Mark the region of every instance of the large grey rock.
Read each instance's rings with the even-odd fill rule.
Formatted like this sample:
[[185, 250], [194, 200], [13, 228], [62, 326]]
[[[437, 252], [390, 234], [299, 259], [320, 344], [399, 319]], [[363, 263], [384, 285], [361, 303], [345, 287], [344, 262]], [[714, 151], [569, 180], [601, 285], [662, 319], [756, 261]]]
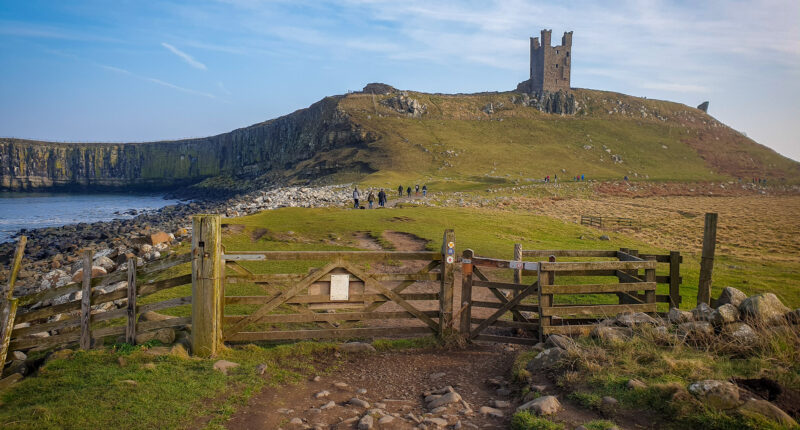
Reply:
[[230, 370], [240, 366], [240, 364], [226, 360], [217, 360], [213, 365], [213, 369], [219, 371], [227, 376]]
[[461, 401], [461, 397], [458, 393], [454, 392], [449, 392], [445, 394], [428, 402], [428, 409], [434, 409], [441, 406], [447, 405], [452, 403], [456, 403]]
[[636, 312], [634, 313], [625, 313], [619, 314], [616, 318], [616, 324], [625, 327], [633, 327], [641, 325], [657, 325], [658, 321], [653, 318], [645, 313], [641, 312]]
[[770, 402], [765, 400], [750, 398], [744, 404], [739, 407], [739, 411], [745, 414], [754, 413], [761, 415], [777, 423], [786, 428], [795, 428], [799, 425], [794, 419], [781, 409]]
[[747, 295], [741, 291], [733, 287], [728, 286], [724, 288], [719, 298], [716, 303], [718, 307], [726, 304], [730, 304], [738, 308], [743, 301], [747, 298]]
[[682, 336], [696, 338], [709, 337], [714, 335], [714, 329], [711, 323], [704, 321], [693, 321], [677, 325], [677, 333]]
[[117, 266], [111, 258], [104, 256], [98, 256], [93, 260], [93, 265], [101, 267], [108, 272], [110, 272]]
[[602, 326], [597, 326], [589, 333], [592, 337], [600, 339], [606, 342], [624, 342], [632, 336], [632, 332], [631, 328]]
[[695, 382], [689, 385], [688, 391], [694, 395], [708, 406], [717, 410], [728, 410], [737, 408], [740, 403], [738, 387], [734, 384], [728, 381], [712, 380], [704, 380]]
[[494, 417], [497, 418], [503, 418], [504, 414], [503, 411], [492, 407], [486, 406], [481, 406], [478, 411], [481, 415]]
[[697, 307], [692, 310], [691, 312], [693, 316], [693, 320], [698, 321], [710, 321], [711, 316], [714, 310], [714, 309], [704, 303], [700, 303]]
[[370, 430], [373, 428], [374, 424], [374, 420], [372, 416], [370, 415], [364, 415], [359, 421], [357, 426], [358, 430]]
[[753, 346], [758, 340], [758, 334], [748, 324], [741, 322], [734, 322], [723, 327], [721, 332], [738, 344], [745, 346]]
[[718, 307], [718, 308], [713, 311], [710, 318], [710, 322], [715, 326], [719, 327], [720, 326], [738, 321], [740, 313], [737, 307], [732, 304], [728, 303]]
[[693, 319], [693, 314], [688, 311], [684, 311], [677, 308], [671, 308], [667, 315], [667, 319], [670, 323], [675, 324], [680, 324], [692, 321]]
[[795, 324], [800, 324], [800, 308], [794, 310], [789, 312], [786, 314], [786, 318], [790, 323]]
[[546, 349], [535, 356], [526, 366], [527, 370], [531, 371], [535, 371], [552, 368], [558, 365], [562, 359], [566, 357], [567, 351], [561, 348], [555, 347]]
[[783, 304], [774, 293], [762, 293], [747, 298], [740, 304], [739, 309], [744, 317], [751, 319], [759, 323], [770, 324], [785, 321], [785, 315], [790, 309]]
[[563, 408], [555, 396], [544, 396], [526, 403], [518, 407], [517, 412], [526, 410], [530, 410], [539, 415], [551, 415], [559, 412]]
[[548, 337], [545, 343], [545, 348], [551, 348], [555, 347], [560, 348], [566, 350], [573, 348], [577, 346], [576, 342], [572, 339], [568, 337], [561, 335], [555, 334]]
[[171, 344], [175, 339], [175, 331], [171, 328], [163, 328], [154, 331], [150, 331], [141, 333], [136, 335], [135, 340], [136, 343], [139, 344], [145, 343], [152, 340], [157, 340], [164, 344]]

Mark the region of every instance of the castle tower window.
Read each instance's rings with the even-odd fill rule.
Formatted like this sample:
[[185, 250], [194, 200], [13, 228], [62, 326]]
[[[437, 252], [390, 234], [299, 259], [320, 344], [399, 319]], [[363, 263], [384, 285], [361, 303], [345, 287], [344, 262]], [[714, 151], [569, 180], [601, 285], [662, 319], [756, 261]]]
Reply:
[[570, 55], [569, 51], [566, 52], [566, 57], [569, 57]]
[[556, 64], [555, 67], [558, 68], [558, 64]]

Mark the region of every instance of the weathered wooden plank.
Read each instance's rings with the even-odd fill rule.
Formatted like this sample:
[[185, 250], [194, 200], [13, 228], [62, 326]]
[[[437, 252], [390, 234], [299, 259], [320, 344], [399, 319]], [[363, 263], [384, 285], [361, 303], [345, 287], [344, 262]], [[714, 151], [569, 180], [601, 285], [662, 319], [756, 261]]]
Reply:
[[41, 338], [29, 338], [13, 339], [10, 343], [9, 350], [27, 349], [38, 346], [43, 347], [47, 347], [77, 342], [80, 338], [80, 332], [76, 331], [60, 335]]
[[[539, 325], [537, 319], [532, 319], [533, 322], [515, 321], [501, 320], [499, 319], [494, 321], [489, 325], [492, 326], [510, 328], [517, 328], [533, 330], [538, 330]], [[482, 318], [471, 318], [470, 322], [473, 324], [480, 324], [486, 320]]]
[[[370, 303], [379, 302], [383, 303], [391, 300], [383, 294], [351, 294], [348, 301], [338, 301], [332, 302], [329, 295], [309, 295], [295, 296], [287, 300], [285, 303], [294, 304], [323, 303], [361, 303], [368, 302]], [[273, 299], [273, 296], [225, 296], [225, 304], [238, 304], [261, 305], [268, 303]], [[400, 297], [408, 301], [439, 300], [439, 293], [401, 293]]]
[[5, 363], [13, 330], [15, 323], [17, 309], [19, 305], [19, 299], [14, 299], [13, 296], [17, 277], [21, 267], [24, 251], [27, 241], [27, 236], [20, 236], [15, 253], [9, 272], [9, 276], [5, 288], [0, 293], [0, 374]]
[[539, 264], [535, 262], [521, 262], [510, 260], [506, 260], [481, 257], [473, 257], [472, 262], [473, 266], [506, 269], [521, 269], [530, 271], [537, 270]]
[[[488, 287], [489, 291], [499, 300], [502, 305], [508, 302], [508, 298], [496, 288]], [[513, 319], [520, 321], [528, 321], [528, 319], [519, 312], [520, 311], [513, 307], [510, 311], [513, 315]], [[486, 283], [486, 282], [490, 282], [487, 277], [483, 274], [481, 270], [476, 267], [473, 269], [475, 276], [479, 277], [479, 281]], [[521, 290], [515, 290], [515, 296], [518, 295]], [[473, 279], [473, 283], [475, 282]]]
[[[500, 309], [503, 305], [503, 303], [472, 300], [472, 307], [480, 307], [496, 309]], [[514, 305], [514, 309], [521, 311], [535, 312], [539, 311], [539, 305], [519, 304], [515, 306]]]
[[137, 306], [137, 313], [142, 313], [150, 311], [156, 311], [175, 307], [185, 305], [192, 304], [192, 296], [187, 296], [185, 297], [181, 297], [170, 299], [164, 301]]
[[[273, 324], [286, 323], [336, 322], [341, 321], [353, 321], [376, 320], [416, 318], [412, 313], [404, 311], [397, 311], [395, 312], [349, 312], [327, 313], [318, 313], [314, 312], [299, 314], [288, 314], [268, 315], [260, 319], [259, 323]], [[246, 317], [245, 315], [233, 315], [224, 317], [224, 321], [227, 323], [237, 322]], [[439, 318], [441, 312], [437, 311], [422, 311], [423, 314], [433, 318]]]
[[82, 288], [81, 311], [80, 349], [87, 350], [92, 347], [92, 342], [90, 320], [92, 288], [91, 283], [93, 268], [93, 251], [86, 250], [82, 253], [83, 257], [83, 279]]
[[641, 283], [645, 282], [645, 280], [620, 270], [616, 270], [615, 275], [620, 279], [621, 283]]
[[531, 294], [538, 292], [538, 282], [530, 285], [527, 289], [522, 291], [518, 296], [514, 297], [502, 306], [493, 314], [476, 327], [472, 332], [473, 337], [481, 332], [489, 326], [494, 321], [517, 305], [526, 297]]
[[656, 290], [656, 282], [636, 282], [634, 283], [596, 284], [582, 284], [560, 285], [548, 285], [542, 287], [543, 294], [597, 294], [623, 292], [642, 290]]
[[462, 336], [468, 339], [470, 335], [471, 326], [470, 322], [471, 318], [472, 304], [472, 292], [474, 267], [471, 262], [472, 258], [474, 257], [474, 253], [472, 249], [468, 249], [462, 252], [462, 272], [461, 291], [462, 311], [460, 317], [459, 331]]
[[423, 327], [400, 327], [378, 328], [357, 328], [335, 329], [307, 330], [276, 331], [264, 332], [238, 332], [225, 339], [226, 341], [233, 342], [269, 341], [286, 340], [321, 339], [344, 338], [348, 339], [353, 338], [363, 338], [392, 337], [400, 335], [435, 334], [430, 327], [425, 326]]
[[455, 232], [451, 229], [444, 230], [441, 254], [442, 263], [440, 290], [440, 305], [441, 317], [439, 325], [439, 335], [443, 337], [452, 325], [453, 321], [454, 276], [456, 257], [455, 252]]
[[[680, 285], [682, 280], [680, 274], [680, 262], [683, 260], [678, 251], [671, 251], [669, 255], [669, 274], [667, 281], [669, 284], [669, 295], [670, 297], [669, 304], [670, 309], [679, 307], [681, 301], [680, 290]], [[656, 276], [656, 282], [659, 282], [658, 276]]]
[[216, 215], [193, 215], [192, 254], [192, 323], [191, 340], [193, 354], [205, 358], [215, 356], [218, 350], [223, 344], [223, 339], [220, 335], [222, 325], [221, 314], [222, 301], [224, 293], [221, 280], [223, 269], [220, 216]]
[[[441, 260], [433, 260], [418, 272], [419, 274], [428, 273], [441, 265]], [[391, 290], [399, 294], [407, 288], [417, 282], [408, 280], [403, 282], [399, 285], [396, 286]], [[364, 311], [373, 311], [380, 307], [384, 302], [376, 302], [365, 306]]]
[[699, 279], [697, 299], [697, 304], [705, 303], [711, 305], [711, 294], [713, 267], [715, 258], [716, 238], [718, 215], [717, 213], [706, 213], [705, 216], [704, 230]]
[[645, 259], [639, 257], [622, 251], [618, 251], [617, 254], [617, 258], [621, 261], [645, 261]]
[[669, 260], [669, 255], [653, 254], [640, 253], [639, 257], [645, 260], [653, 260], [660, 263], [667, 263], [671, 260]]
[[80, 317], [74, 317], [64, 320], [46, 323], [34, 324], [28, 327], [14, 329], [12, 333], [12, 338], [18, 339], [27, 336], [31, 334], [61, 329], [80, 325]]
[[517, 292], [526, 289], [528, 285], [509, 283], [489, 281], [477, 280], [473, 280], [473, 286], [478, 287], [492, 288], [497, 289], [514, 290]]
[[136, 306], [137, 291], [136, 278], [136, 257], [131, 257], [127, 259], [128, 266], [127, 293], [127, 299], [126, 314], [127, 318], [126, 325], [126, 342], [131, 345], [135, 345], [136, 329], [136, 321], [137, 317]]
[[617, 251], [609, 250], [522, 250], [523, 257], [528, 257], [547, 258], [552, 255], [556, 257], [582, 257], [613, 258], [617, 256]]
[[[258, 274], [248, 277], [226, 274], [226, 283], [230, 284], [253, 283], [284, 283], [301, 280], [308, 275], [302, 274]], [[411, 281], [417, 282], [424, 281], [438, 281], [442, 278], [440, 273], [435, 272], [431, 273], [382, 273], [370, 274], [373, 278], [379, 281], [388, 282]], [[330, 282], [331, 278], [330, 273], [320, 278], [317, 282]]]
[[390, 260], [441, 260], [442, 256], [437, 252], [421, 251], [417, 252], [399, 251], [230, 251], [223, 255], [224, 260], [229, 261], [269, 261], [292, 260], [307, 260], [328, 261], [332, 260], [361, 261]]
[[480, 334], [473, 338], [473, 340], [478, 341], [485, 341], [499, 343], [510, 343], [515, 344], [534, 345], [540, 342], [538, 338], [526, 338], [520, 337], [502, 336], [494, 335]]
[[573, 271], [620, 270], [655, 269], [657, 264], [655, 261], [608, 261], [606, 262], [544, 262], [540, 263], [542, 271], [552, 271], [556, 272]]
[[642, 304], [605, 305], [571, 305], [555, 306], [543, 308], [541, 314], [545, 316], [590, 315], [595, 315], [614, 316], [623, 312], [655, 312], [657, 307], [656, 303], [646, 303]]
[[183, 275], [163, 280], [146, 283], [138, 287], [138, 297], [140, 298], [145, 297], [160, 291], [192, 283], [192, 273]]

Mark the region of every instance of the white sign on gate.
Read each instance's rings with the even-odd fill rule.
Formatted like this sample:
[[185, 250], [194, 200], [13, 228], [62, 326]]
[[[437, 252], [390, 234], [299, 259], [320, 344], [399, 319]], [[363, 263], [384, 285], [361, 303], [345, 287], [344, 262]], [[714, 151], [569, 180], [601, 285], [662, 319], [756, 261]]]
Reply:
[[349, 300], [349, 274], [331, 274], [330, 295], [330, 301], [345, 301]]

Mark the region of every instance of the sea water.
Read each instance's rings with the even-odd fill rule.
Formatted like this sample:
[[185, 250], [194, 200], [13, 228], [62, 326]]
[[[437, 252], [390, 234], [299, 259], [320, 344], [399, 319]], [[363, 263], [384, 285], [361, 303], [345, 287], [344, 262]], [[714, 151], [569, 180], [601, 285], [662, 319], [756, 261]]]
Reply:
[[162, 195], [148, 194], [91, 194], [0, 192], [0, 242], [9, 241], [18, 230], [51, 227], [83, 222], [89, 223], [93, 222], [132, 218], [135, 214], [177, 203], [177, 200], [165, 199]]

